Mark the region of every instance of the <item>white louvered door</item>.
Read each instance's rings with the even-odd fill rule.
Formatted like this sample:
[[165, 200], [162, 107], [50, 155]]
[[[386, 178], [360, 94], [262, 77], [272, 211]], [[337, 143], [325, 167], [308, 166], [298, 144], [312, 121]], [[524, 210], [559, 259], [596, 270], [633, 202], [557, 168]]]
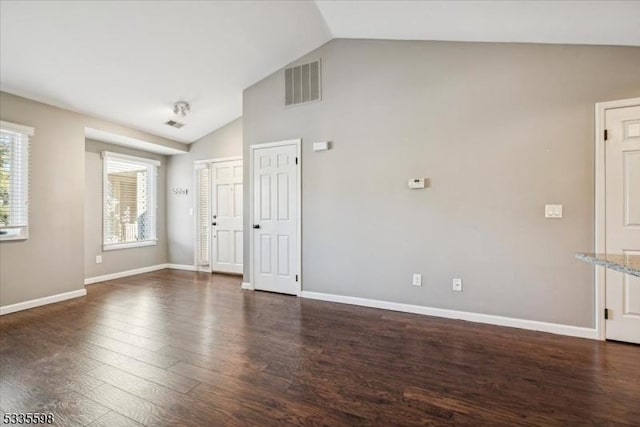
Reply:
[[196, 265], [200, 267], [208, 267], [210, 263], [210, 226], [211, 222], [210, 215], [210, 172], [208, 164], [198, 164], [196, 167], [196, 226]]

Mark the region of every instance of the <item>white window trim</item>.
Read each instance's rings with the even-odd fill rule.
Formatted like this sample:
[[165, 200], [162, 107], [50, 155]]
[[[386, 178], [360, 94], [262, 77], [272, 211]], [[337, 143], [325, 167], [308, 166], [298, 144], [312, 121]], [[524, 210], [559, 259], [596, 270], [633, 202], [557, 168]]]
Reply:
[[2, 227], [3, 229], [18, 228], [23, 229], [22, 233], [18, 235], [0, 235], [0, 241], [11, 241], [24, 240], [28, 240], [29, 236], [29, 229], [28, 225], [23, 227]]
[[26, 147], [24, 146], [26, 162], [24, 166], [26, 183], [24, 189], [25, 193], [24, 198], [27, 205], [27, 223], [23, 226], [15, 226], [1, 227], [5, 229], [22, 229], [19, 235], [0, 235], [0, 241], [10, 241], [27, 240], [29, 237], [29, 191], [30, 184], [29, 175], [29, 161], [31, 138], [35, 133], [35, 129], [32, 127], [5, 121], [0, 121], [0, 128], [4, 131], [24, 135], [26, 135], [28, 139]]
[[6, 131], [23, 134], [30, 136], [34, 136], [35, 132], [35, 128], [27, 126], [13, 123], [4, 121], [0, 121], [0, 128]]
[[125, 249], [138, 247], [153, 246], [157, 246], [158, 238], [155, 239], [136, 242], [124, 243], [120, 243], [105, 245], [103, 245], [103, 251], [108, 251]]
[[[154, 246], [158, 244], [157, 232], [158, 222], [157, 202], [158, 196], [158, 183], [157, 176], [158, 172], [157, 168], [161, 167], [161, 162], [157, 160], [128, 155], [106, 151], [102, 151], [103, 167], [103, 184], [102, 211], [102, 223], [103, 229], [102, 231], [103, 251], [109, 251], [150, 246]], [[124, 160], [143, 165], [151, 165], [156, 167], [155, 192], [153, 199], [155, 212], [154, 219], [154, 238], [142, 241], [107, 244], [104, 241], [104, 207], [106, 203], [107, 187], [107, 163], [109, 159], [113, 159]]]
[[161, 162], [159, 160], [151, 159], [129, 155], [107, 151], [103, 151], [102, 154], [103, 159], [107, 158], [112, 158], [121, 160], [125, 160], [142, 164], [149, 165], [149, 164], [157, 167], [161, 166]]

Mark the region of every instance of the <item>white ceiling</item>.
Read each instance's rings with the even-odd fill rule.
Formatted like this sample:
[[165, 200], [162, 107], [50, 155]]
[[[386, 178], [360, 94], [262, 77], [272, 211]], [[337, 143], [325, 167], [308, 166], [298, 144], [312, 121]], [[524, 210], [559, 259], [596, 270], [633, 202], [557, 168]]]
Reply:
[[[48, 1], [1, 1], [0, 6], [0, 89], [12, 93], [99, 117], [183, 142], [191, 142], [240, 116], [242, 112], [242, 90], [291, 61], [326, 42], [330, 36], [315, 4], [311, 2], [278, 2], [104, 1]], [[178, 99], [190, 102], [192, 113], [183, 120], [186, 126], [179, 130], [163, 124], [170, 119], [175, 119], [171, 107]]]
[[[426, 1], [422, 2], [390, 1], [117, 1], [84, 2], [67, 1], [0, 1], [0, 90], [99, 117], [182, 142], [191, 142], [242, 115], [242, 90], [332, 38], [356, 38], [633, 45], [640, 46], [640, 1]], [[183, 120], [185, 127], [178, 130], [163, 124], [173, 118], [172, 103], [184, 99], [192, 104], [192, 113]]]
[[640, 1], [534, 1], [317, 1], [318, 6], [327, 23], [333, 37], [346, 38], [397, 39], [406, 40], [438, 40], [461, 41], [554, 43], [640, 46]]

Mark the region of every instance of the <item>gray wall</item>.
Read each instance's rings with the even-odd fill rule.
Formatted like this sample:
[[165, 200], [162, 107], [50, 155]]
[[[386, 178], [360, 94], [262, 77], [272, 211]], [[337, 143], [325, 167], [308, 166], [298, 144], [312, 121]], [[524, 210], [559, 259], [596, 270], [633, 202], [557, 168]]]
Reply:
[[[87, 139], [85, 146], [85, 201], [84, 206], [85, 220], [84, 261], [85, 277], [87, 278], [161, 264], [168, 263], [168, 248], [166, 232], [166, 181], [167, 157], [162, 155], [150, 153]], [[102, 151], [108, 151], [157, 160], [161, 162], [158, 172], [157, 203], [157, 232], [158, 244], [153, 246], [140, 247], [106, 251], [102, 251], [103, 243], [103, 161], [101, 155]], [[102, 255], [103, 264], [96, 264], [96, 255]]]
[[[574, 253], [594, 248], [594, 102], [640, 96], [640, 49], [624, 47], [353, 40], [333, 40], [297, 62], [321, 58], [323, 71], [323, 101], [284, 109], [283, 71], [276, 73], [245, 90], [243, 104], [244, 158], [249, 159], [249, 145], [302, 137], [303, 235], [303, 285], [306, 290], [581, 326], [593, 327], [593, 268], [574, 259]], [[560, 220], [545, 220], [544, 203], [564, 203], [565, 217]], [[429, 177], [432, 186], [424, 190], [408, 190], [407, 181], [414, 177]], [[332, 151], [313, 153], [311, 143], [332, 140]], [[249, 282], [249, 235], [245, 234], [245, 279]], [[451, 290], [452, 277], [464, 278], [464, 292], [456, 293]], [[423, 287], [411, 286], [412, 272], [423, 273]], [[245, 186], [245, 212], [249, 212], [249, 186]]]
[[[190, 212], [194, 202], [194, 161], [238, 156], [242, 156], [242, 118], [239, 118], [200, 139], [192, 144], [189, 153], [168, 157], [168, 176], [167, 180], [168, 202], [167, 207], [169, 250], [169, 262], [175, 264], [194, 265], [194, 218]], [[177, 196], [172, 192], [172, 188], [185, 188], [189, 190], [188, 196]]]
[[[29, 239], [24, 241], [0, 242], [0, 305], [4, 306], [66, 292], [82, 289], [84, 285], [84, 253], [85, 141], [85, 127], [89, 126], [168, 146], [175, 146], [175, 142], [93, 118], [9, 94], [0, 91], [0, 119], [7, 121], [34, 127], [35, 135], [32, 140], [30, 155], [30, 222]], [[182, 143], [175, 147], [185, 147]]]

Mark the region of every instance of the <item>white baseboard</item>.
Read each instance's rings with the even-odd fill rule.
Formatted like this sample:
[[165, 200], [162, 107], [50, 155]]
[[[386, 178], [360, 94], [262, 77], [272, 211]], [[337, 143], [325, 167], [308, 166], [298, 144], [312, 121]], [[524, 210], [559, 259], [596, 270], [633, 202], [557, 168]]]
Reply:
[[201, 270], [196, 266], [192, 265], [172, 264], [166, 264], [166, 268], [179, 270], [194, 271], [208, 271], [206, 270]]
[[251, 283], [243, 282], [242, 281], [241, 287], [242, 289], [249, 290], [254, 290], [254, 288], [252, 284]]
[[3, 315], [37, 307], [84, 296], [88, 293], [85, 288], [77, 290], [63, 293], [50, 296], [27, 301], [10, 305], [0, 307], [0, 315]]
[[193, 265], [187, 265], [166, 263], [168, 264], [161, 264], [129, 270], [119, 272], [110, 274], [87, 278], [84, 280], [84, 284], [87, 285], [110, 280], [141, 274], [164, 269], [171, 269], [191, 271], [210, 271]]
[[84, 279], [84, 283], [86, 285], [111, 280], [141, 274], [169, 268], [169, 264], [159, 264], [156, 265], [123, 271], [115, 273], [93, 277]]
[[303, 291], [300, 297], [311, 299], [341, 303], [376, 308], [409, 313], [426, 315], [503, 326], [551, 333], [570, 336], [593, 339], [599, 339], [596, 329], [559, 324], [504, 317], [500, 316], [444, 309], [413, 305], [331, 294]]

